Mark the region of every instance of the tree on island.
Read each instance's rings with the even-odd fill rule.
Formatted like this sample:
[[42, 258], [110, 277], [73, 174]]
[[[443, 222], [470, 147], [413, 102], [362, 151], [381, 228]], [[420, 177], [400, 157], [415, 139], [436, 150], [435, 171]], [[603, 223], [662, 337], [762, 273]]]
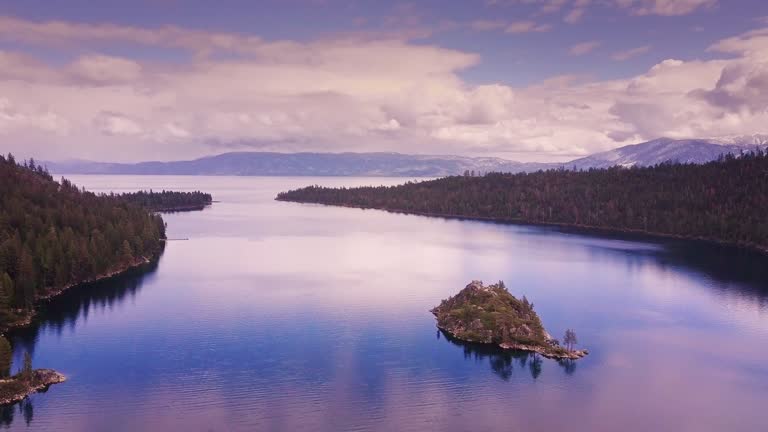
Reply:
[[23, 367], [20, 373], [21, 378], [27, 381], [31, 380], [33, 372], [32, 363], [32, 359], [30, 354], [27, 350], [24, 355]]
[[12, 351], [9, 341], [4, 337], [0, 336], [0, 378], [6, 378], [10, 376], [10, 372], [12, 363]]
[[134, 260], [133, 251], [128, 240], [124, 240], [122, 246], [122, 253], [121, 251], [123, 261], [126, 262], [131, 262]]
[[564, 339], [563, 337], [563, 342], [569, 351], [573, 351], [573, 350], [575, 346], [578, 342], [577, 337], [575, 331], [571, 329], [567, 329], [565, 332]]

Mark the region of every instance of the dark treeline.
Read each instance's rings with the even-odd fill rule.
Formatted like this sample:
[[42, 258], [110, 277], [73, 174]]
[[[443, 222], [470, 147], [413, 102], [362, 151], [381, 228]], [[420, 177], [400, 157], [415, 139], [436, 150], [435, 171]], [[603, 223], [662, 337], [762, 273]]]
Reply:
[[151, 190], [121, 194], [119, 196], [128, 201], [137, 204], [154, 211], [196, 210], [201, 209], [212, 203], [212, 195], [198, 191], [192, 192], [185, 192], [167, 191], [155, 192]]
[[491, 173], [481, 177], [455, 176], [429, 181], [386, 187], [329, 188], [313, 186], [278, 194], [278, 200], [381, 209], [409, 213], [491, 219], [513, 222], [553, 224], [638, 232], [712, 240], [768, 250], [768, 154], [759, 149], [739, 156], [727, 155], [714, 162], [702, 165], [667, 163], [652, 167], [595, 169], [587, 171], [554, 170], [515, 174]]
[[5, 327], [10, 323], [29, 315], [36, 299], [55, 293], [66, 287], [114, 273], [157, 257], [162, 250], [165, 228], [162, 218], [119, 196], [97, 195], [78, 188], [66, 179], [56, 183], [48, 172], [33, 161], [17, 163], [12, 156], [0, 157], [0, 327]]

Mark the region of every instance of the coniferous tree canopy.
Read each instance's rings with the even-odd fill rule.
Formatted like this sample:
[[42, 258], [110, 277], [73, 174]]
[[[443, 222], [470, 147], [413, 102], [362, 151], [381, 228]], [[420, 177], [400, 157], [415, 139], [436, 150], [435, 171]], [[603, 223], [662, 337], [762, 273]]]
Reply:
[[594, 169], [587, 171], [554, 170], [515, 174], [491, 173], [484, 176], [453, 176], [434, 180], [387, 187], [330, 188], [313, 186], [278, 194], [278, 200], [381, 209], [409, 213], [489, 219], [512, 222], [553, 224], [638, 232], [712, 240], [768, 250], [768, 154], [761, 149], [738, 156], [724, 155], [717, 161], [701, 165], [670, 163], [649, 167]]
[[12, 349], [9, 342], [4, 336], [0, 336], [0, 378], [6, 378], [10, 376], [12, 363]]
[[66, 179], [56, 183], [48, 172], [31, 160], [20, 164], [10, 155], [0, 158], [0, 326], [4, 326], [29, 310], [37, 298], [53, 293], [65, 287], [125, 269], [156, 257], [162, 250], [166, 227], [161, 217], [134, 203], [115, 195], [97, 195], [78, 188]]
[[140, 191], [118, 195], [128, 201], [137, 204], [154, 211], [177, 211], [202, 209], [206, 206], [212, 204], [212, 195], [198, 191], [192, 192], [163, 191], [157, 192], [151, 191]]

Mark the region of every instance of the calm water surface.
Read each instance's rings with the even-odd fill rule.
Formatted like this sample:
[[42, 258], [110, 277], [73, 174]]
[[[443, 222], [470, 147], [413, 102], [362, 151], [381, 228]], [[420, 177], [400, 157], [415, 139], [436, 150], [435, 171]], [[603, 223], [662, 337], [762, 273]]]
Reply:
[[[555, 429], [609, 431], [768, 431], [768, 260], [748, 253], [690, 243], [591, 236], [543, 228], [440, 219], [272, 201], [278, 191], [309, 184], [331, 185], [396, 184], [403, 179], [70, 176], [76, 183], [97, 191], [127, 191], [142, 188], [209, 191], [220, 201], [204, 211], [166, 215], [169, 237], [190, 239], [169, 242], [157, 267], [71, 292], [51, 303], [34, 327], [11, 334], [17, 366], [25, 350], [32, 352], [35, 366], [60, 369], [70, 380], [0, 413], [0, 421], [12, 430], [89, 431], [253, 430], [282, 431], [551, 431]], [[491, 282], [503, 279], [514, 294], [531, 298], [549, 331], [558, 336], [571, 326], [592, 355], [570, 365], [453, 342], [438, 333], [429, 309], [474, 279]]]

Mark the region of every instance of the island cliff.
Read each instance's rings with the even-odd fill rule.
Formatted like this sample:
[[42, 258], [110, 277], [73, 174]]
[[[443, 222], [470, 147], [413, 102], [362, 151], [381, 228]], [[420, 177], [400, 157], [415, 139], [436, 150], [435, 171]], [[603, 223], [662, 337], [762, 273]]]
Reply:
[[505, 349], [514, 349], [537, 353], [548, 358], [563, 359], [579, 359], [588, 354], [588, 350], [574, 350], [563, 347], [546, 332], [532, 305], [525, 297], [521, 300], [514, 297], [505, 287], [503, 281], [486, 287], [479, 281], [473, 281], [456, 295], [445, 300], [430, 311], [436, 316], [438, 328], [456, 338], [468, 342], [493, 344]]

